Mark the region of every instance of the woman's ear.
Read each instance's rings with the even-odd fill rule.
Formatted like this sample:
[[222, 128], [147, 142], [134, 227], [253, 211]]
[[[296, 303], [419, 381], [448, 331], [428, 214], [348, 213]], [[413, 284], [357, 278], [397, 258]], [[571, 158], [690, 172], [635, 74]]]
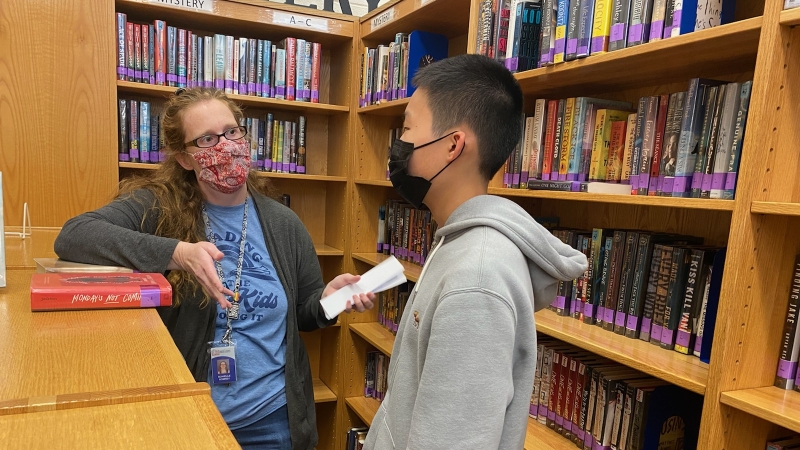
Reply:
[[179, 152], [174, 155], [175, 158], [182, 167], [187, 170], [194, 171], [194, 168], [191, 163], [191, 156], [184, 152]]

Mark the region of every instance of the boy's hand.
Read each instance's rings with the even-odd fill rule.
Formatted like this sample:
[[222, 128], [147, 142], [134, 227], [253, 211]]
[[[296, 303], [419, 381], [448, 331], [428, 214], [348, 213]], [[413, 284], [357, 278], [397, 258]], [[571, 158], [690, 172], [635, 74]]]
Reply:
[[[374, 294], [371, 292], [355, 295], [349, 301], [344, 312], [349, 313], [353, 310], [360, 312], [364, 312], [366, 310], [372, 309], [374, 305]], [[360, 280], [360, 276], [347, 273], [338, 276], [329, 283], [324, 290], [321, 299], [348, 285], [356, 283]]]

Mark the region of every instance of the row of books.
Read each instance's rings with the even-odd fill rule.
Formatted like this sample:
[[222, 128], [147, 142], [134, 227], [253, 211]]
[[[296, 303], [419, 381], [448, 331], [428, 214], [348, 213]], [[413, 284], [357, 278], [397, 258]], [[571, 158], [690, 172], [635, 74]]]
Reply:
[[726, 252], [724, 248], [703, 246], [702, 238], [628, 230], [615, 230], [595, 228], [591, 232], [557, 229], [552, 233], [567, 244], [584, 253], [589, 261], [589, 266], [583, 276], [570, 282], [559, 282], [557, 297], [549, 307], [559, 315], [571, 317], [626, 337], [646, 341], [665, 349], [697, 356], [704, 362], [709, 363], [711, 346]]
[[119, 98], [118, 103], [118, 135], [119, 139], [118, 160], [124, 162], [159, 163], [165, 160], [164, 144], [163, 137], [160, 132], [161, 122], [160, 123], [161, 113], [160, 106], [147, 101], [131, 100]]
[[388, 200], [385, 205], [379, 206], [379, 212], [377, 252], [395, 256], [398, 260], [407, 261], [421, 265], [425, 263], [433, 238], [438, 226], [432, 218], [429, 210], [417, 209], [404, 202], [395, 200]]
[[[240, 124], [248, 129], [252, 167], [259, 171], [302, 174], [306, 172], [306, 129], [307, 121], [305, 116], [299, 116], [297, 121], [276, 120], [271, 112], [261, 118], [246, 117], [242, 119]], [[163, 137], [160, 132], [160, 106], [146, 101], [119, 99], [118, 119], [119, 127], [119, 161], [124, 162], [158, 163], [164, 161], [165, 157]]]
[[655, 96], [641, 97], [635, 110], [630, 103], [585, 97], [556, 100], [536, 100], [534, 115], [524, 118], [524, 132], [516, 149], [510, 156], [505, 167], [504, 187], [516, 188], [574, 190], [575, 181], [605, 182], [629, 185], [631, 195], [639, 195], [730, 199], [734, 197], [749, 105], [752, 81], [729, 83], [717, 80], [696, 78], [691, 80], [687, 91]]
[[663, 448], [695, 448], [697, 444], [703, 400], [701, 396], [562, 342], [543, 336], [538, 336], [537, 365], [530, 405], [530, 416], [570, 440], [579, 448], [590, 450], [600, 448], [620, 450], [633, 450]]
[[320, 77], [322, 51], [321, 44], [291, 37], [275, 42], [259, 39], [241, 38], [220, 34], [205, 36], [195, 34], [191, 31], [167, 25], [164, 20], [156, 20], [151, 24], [140, 24], [127, 21], [126, 13], [116, 13], [117, 41], [117, 75], [119, 80], [178, 87], [201, 87], [223, 89], [229, 94], [237, 94], [315, 103], [319, 103]]
[[800, 378], [798, 378], [798, 361], [800, 357], [800, 327], [798, 327], [798, 312], [800, 308], [800, 255], [797, 254], [793, 268], [786, 316], [781, 341], [781, 347], [775, 381], [775, 386], [787, 390], [793, 389], [800, 392]]
[[378, 322], [392, 333], [396, 335], [398, 328], [405, 306], [414, 287], [415, 283], [408, 282], [399, 286], [382, 292], [377, 295], [378, 299], [377, 303], [378, 307]]
[[346, 450], [362, 450], [364, 445], [369, 428], [367, 427], [353, 427], [348, 430], [346, 440]]
[[528, 70], [669, 38], [732, 22], [734, 17], [735, 0], [615, 0], [611, 1], [593, 0], [482, 0], [479, 6], [476, 42], [477, 53], [491, 57], [505, 63], [506, 67], [513, 72]]
[[448, 57], [448, 41], [447, 36], [415, 30], [409, 34], [403, 33], [396, 33], [394, 41], [386, 45], [379, 45], [375, 48], [366, 47], [361, 57], [361, 66], [359, 104], [362, 107], [410, 97], [414, 91], [414, 87], [411, 81], [419, 68], [431, 63]]
[[365, 386], [364, 395], [368, 398], [373, 398], [379, 401], [383, 400], [385, 396], [388, 384], [387, 377], [390, 357], [378, 351], [367, 352], [367, 357], [365, 371]]

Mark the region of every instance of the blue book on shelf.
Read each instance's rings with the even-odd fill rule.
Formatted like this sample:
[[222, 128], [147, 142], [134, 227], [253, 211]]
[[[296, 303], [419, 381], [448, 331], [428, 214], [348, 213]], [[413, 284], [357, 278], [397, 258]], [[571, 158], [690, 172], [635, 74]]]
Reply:
[[409, 97], [415, 92], [415, 87], [411, 82], [414, 76], [419, 69], [437, 61], [444, 59], [448, 57], [448, 41], [447, 37], [442, 35], [415, 30], [409, 34], [409, 38], [407, 88], [407, 96]]

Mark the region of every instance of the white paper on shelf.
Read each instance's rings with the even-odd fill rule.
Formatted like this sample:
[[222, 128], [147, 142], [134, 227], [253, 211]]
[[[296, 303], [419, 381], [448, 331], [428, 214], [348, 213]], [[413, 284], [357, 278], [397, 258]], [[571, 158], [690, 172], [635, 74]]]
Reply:
[[390, 289], [406, 282], [407, 280], [404, 274], [404, 269], [402, 265], [395, 257], [391, 256], [361, 276], [360, 282], [348, 285], [336, 291], [330, 295], [322, 299], [320, 303], [329, 321], [345, 310], [348, 300], [351, 300], [354, 295], [371, 292], [378, 293]]

